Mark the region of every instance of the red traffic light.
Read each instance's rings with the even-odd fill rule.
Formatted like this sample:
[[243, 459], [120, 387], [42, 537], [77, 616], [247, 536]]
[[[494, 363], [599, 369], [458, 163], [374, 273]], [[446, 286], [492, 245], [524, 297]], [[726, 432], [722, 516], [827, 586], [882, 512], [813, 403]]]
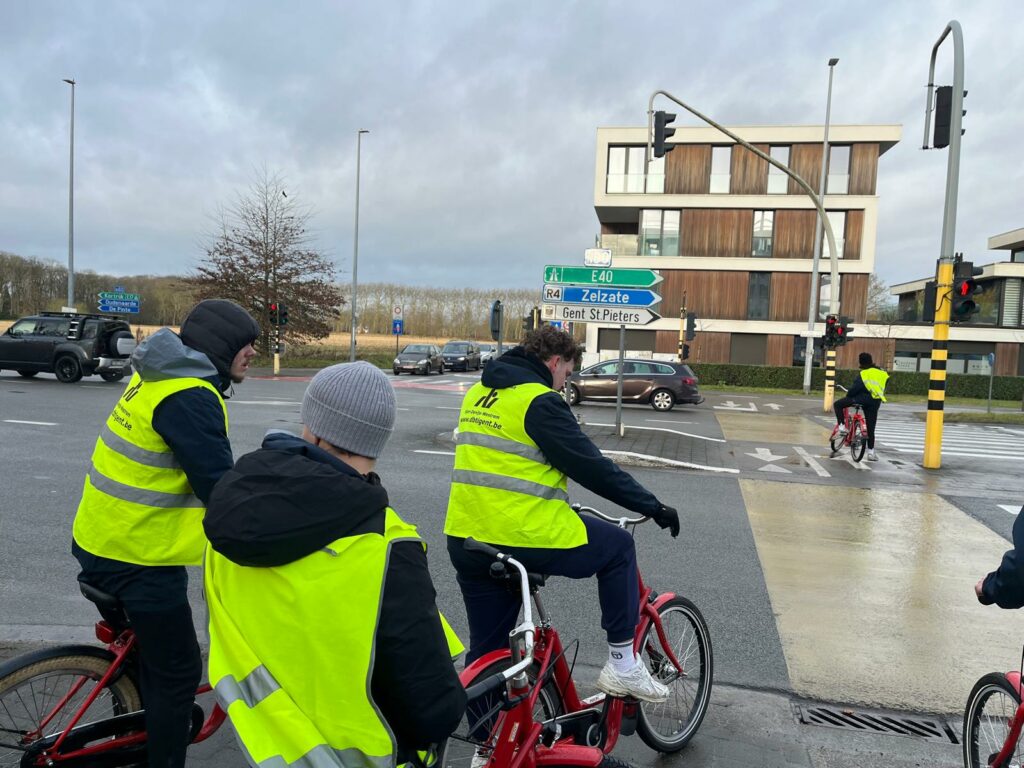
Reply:
[[272, 303], [268, 306], [271, 311], [275, 311], [278, 309], [278, 305], [276, 303]]

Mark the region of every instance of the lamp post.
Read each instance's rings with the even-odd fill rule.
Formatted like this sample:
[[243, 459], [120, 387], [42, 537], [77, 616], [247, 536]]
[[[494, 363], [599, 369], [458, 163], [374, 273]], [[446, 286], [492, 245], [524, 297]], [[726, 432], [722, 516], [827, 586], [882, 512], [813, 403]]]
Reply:
[[[819, 266], [822, 244], [822, 222], [819, 217], [816, 221], [808, 315], [808, 335], [806, 339], [803, 388], [804, 394], [809, 394], [811, 385], [814, 350], [813, 334], [818, 312]], [[832, 58], [828, 60], [829, 74], [824, 131], [821, 173], [819, 188], [819, 198], [825, 198], [828, 163], [830, 115], [834, 68], [839, 58]], [[838, 286], [830, 285], [830, 295], [838, 290]]]
[[354, 362], [356, 358], [356, 330], [357, 314], [356, 310], [358, 253], [359, 237], [359, 207], [361, 136], [369, 131], [361, 128], [357, 133], [357, 154], [355, 208], [354, 243], [352, 271], [351, 316], [350, 362]]
[[67, 308], [74, 310], [74, 270], [73, 247], [74, 234], [73, 221], [74, 189], [74, 143], [75, 79], [62, 79], [71, 86], [70, 150], [69, 169], [69, 214], [68, 237], [68, 259]]

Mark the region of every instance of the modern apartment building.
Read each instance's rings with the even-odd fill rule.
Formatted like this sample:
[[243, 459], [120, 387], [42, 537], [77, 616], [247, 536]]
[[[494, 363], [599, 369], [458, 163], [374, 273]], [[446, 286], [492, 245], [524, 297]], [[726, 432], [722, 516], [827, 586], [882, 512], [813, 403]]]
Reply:
[[[594, 200], [600, 226], [599, 245], [613, 251], [613, 266], [658, 269], [665, 280], [655, 289], [663, 298], [656, 310], [663, 318], [646, 328], [627, 331], [627, 351], [643, 354], [676, 354], [682, 307], [697, 314], [697, 339], [690, 343], [692, 362], [728, 362], [750, 364], [789, 365], [802, 361], [809, 309], [816, 212], [809, 198], [784, 174], [713, 128], [679, 127], [672, 138], [675, 148], [645, 170], [647, 128], [598, 128]], [[900, 125], [844, 126], [830, 126], [825, 205], [838, 243], [840, 313], [864, 324], [869, 277], [874, 268], [879, 201], [876, 191], [879, 158], [902, 138]], [[817, 191], [822, 173], [823, 126], [755, 126], [731, 130], [791, 168]], [[586, 336], [590, 360], [618, 349], [618, 327], [589, 324]], [[831, 282], [826, 247], [821, 264], [819, 311], [828, 311]], [[862, 345], [852, 342], [840, 349], [839, 366], [853, 366]]]

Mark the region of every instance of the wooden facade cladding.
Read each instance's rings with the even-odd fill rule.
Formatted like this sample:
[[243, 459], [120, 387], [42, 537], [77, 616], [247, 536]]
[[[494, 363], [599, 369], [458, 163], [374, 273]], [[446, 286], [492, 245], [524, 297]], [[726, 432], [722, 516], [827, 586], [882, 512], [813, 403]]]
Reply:
[[664, 194], [708, 194], [710, 187], [711, 159], [711, 144], [679, 144], [666, 155]]
[[775, 211], [772, 253], [774, 258], [812, 258], [813, 254], [814, 233], [817, 214], [815, 210], [787, 210]]
[[657, 287], [663, 298], [658, 313], [667, 317], [678, 317], [684, 292], [686, 292], [686, 307], [688, 311], [694, 311], [699, 318], [746, 319], [748, 281], [748, 273], [678, 270], [663, 270], [664, 282]]
[[[820, 142], [813, 144], [792, 144], [790, 155], [790, 168], [808, 183], [815, 192], [819, 189], [823, 146]], [[788, 190], [788, 194], [807, 194], [790, 178]]]
[[[860, 353], [865, 352], [870, 353], [876, 366], [891, 370], [892, 361], [895, 353], [895, 339], [860, 339], [852, 338], [849, 342], [837, 349], [837, 355], [836, 364], [839, 369], [859, 369], [858, 358]], [[845, 376], [840, 376], [839, 383], [849, 386]], [[837, 397], [842, 393], [837, 390]]]
[[[869, 280], [869, 274], [841, 274], [840, 279], [840, 315], [852, 318], [854, 323], [867, 323], [867, 312], [866, 308]], [[821, 274], [827, 274], [827, 269], [823, 265]]]
[[717, 257], [738, 257], [751, 255], [752, 243], [753, 214], [752, 210], [734, 209], [683, 209], [681, 213], [680, 226], [680, 253], [684, 256]]
[[768, 335], [767, 340], [767, 347], [765, 364], [769, 366], [790, 366], [793, 364], [794, 342], [794, 337], [791, 335]]
[[[736, 145], [732, 147], [731, 160], [731, 171], [730, 190], [731, 194], [748, 195], [762, 195], [767, 194], [768, 163], [741, 145]], [[758, 149], [767, 154], [770, 149], [768, 145], [753, 145]]]
[[863, 235], [864, 210], [849, 210], [846, 215], [845, 234], [845, 241], [843, 251], [843, 258], [849, 260], [856, 260], [860, 258]]
[[[690, 356], [686, 362], [691, 364], [702, 363], [728, 363], [730, 358], [731, 338], [732, 334], [728, 333], [698, 332], [696, 340], [687, 343], [690, 345]], [[678, 355], [678, 334], [673, 331], [657, 331], [655, 339], [655, 353]]]
[[875, 195], [876, 189], [877, 168], [879, 155], [879, 144], [863, 143], [852, 145], [849, 187], [849, 195]]
[[995, 344], [995, 367], [994, 374], [998, 376], [1014, 376], [1018, 375], [1019, 355], [1020, 345], [1016, 343], [1000, 343]]
[[772, 274], [770, 288], [769, 320], [776, 321], [799, 321], [806, 322], [807, 318], [811, 277], [809, 273], [788, 273], [778, 272]]

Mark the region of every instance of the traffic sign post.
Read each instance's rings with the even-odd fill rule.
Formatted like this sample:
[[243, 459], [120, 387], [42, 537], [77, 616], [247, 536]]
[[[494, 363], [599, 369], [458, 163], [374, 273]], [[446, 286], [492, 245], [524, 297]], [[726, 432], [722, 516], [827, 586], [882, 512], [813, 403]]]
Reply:
[[396, 356], [398, 355], [399, 345], [399, 338], [404, 332], [404, 320], [401, 316], [401, 307], [395, 307], [398, 317], [394, 317], [392, 321], [392, 333], [395, 337], [395, 348]]
[[594, 268], [554, 265], [546, 265], [544, 273], [544, 282], [549, 283], [567, 285], [594, 285], [621, 288], [650, 288], [662, 282], [664, 278], [658, 273], [649, 269], [624, 269]]

